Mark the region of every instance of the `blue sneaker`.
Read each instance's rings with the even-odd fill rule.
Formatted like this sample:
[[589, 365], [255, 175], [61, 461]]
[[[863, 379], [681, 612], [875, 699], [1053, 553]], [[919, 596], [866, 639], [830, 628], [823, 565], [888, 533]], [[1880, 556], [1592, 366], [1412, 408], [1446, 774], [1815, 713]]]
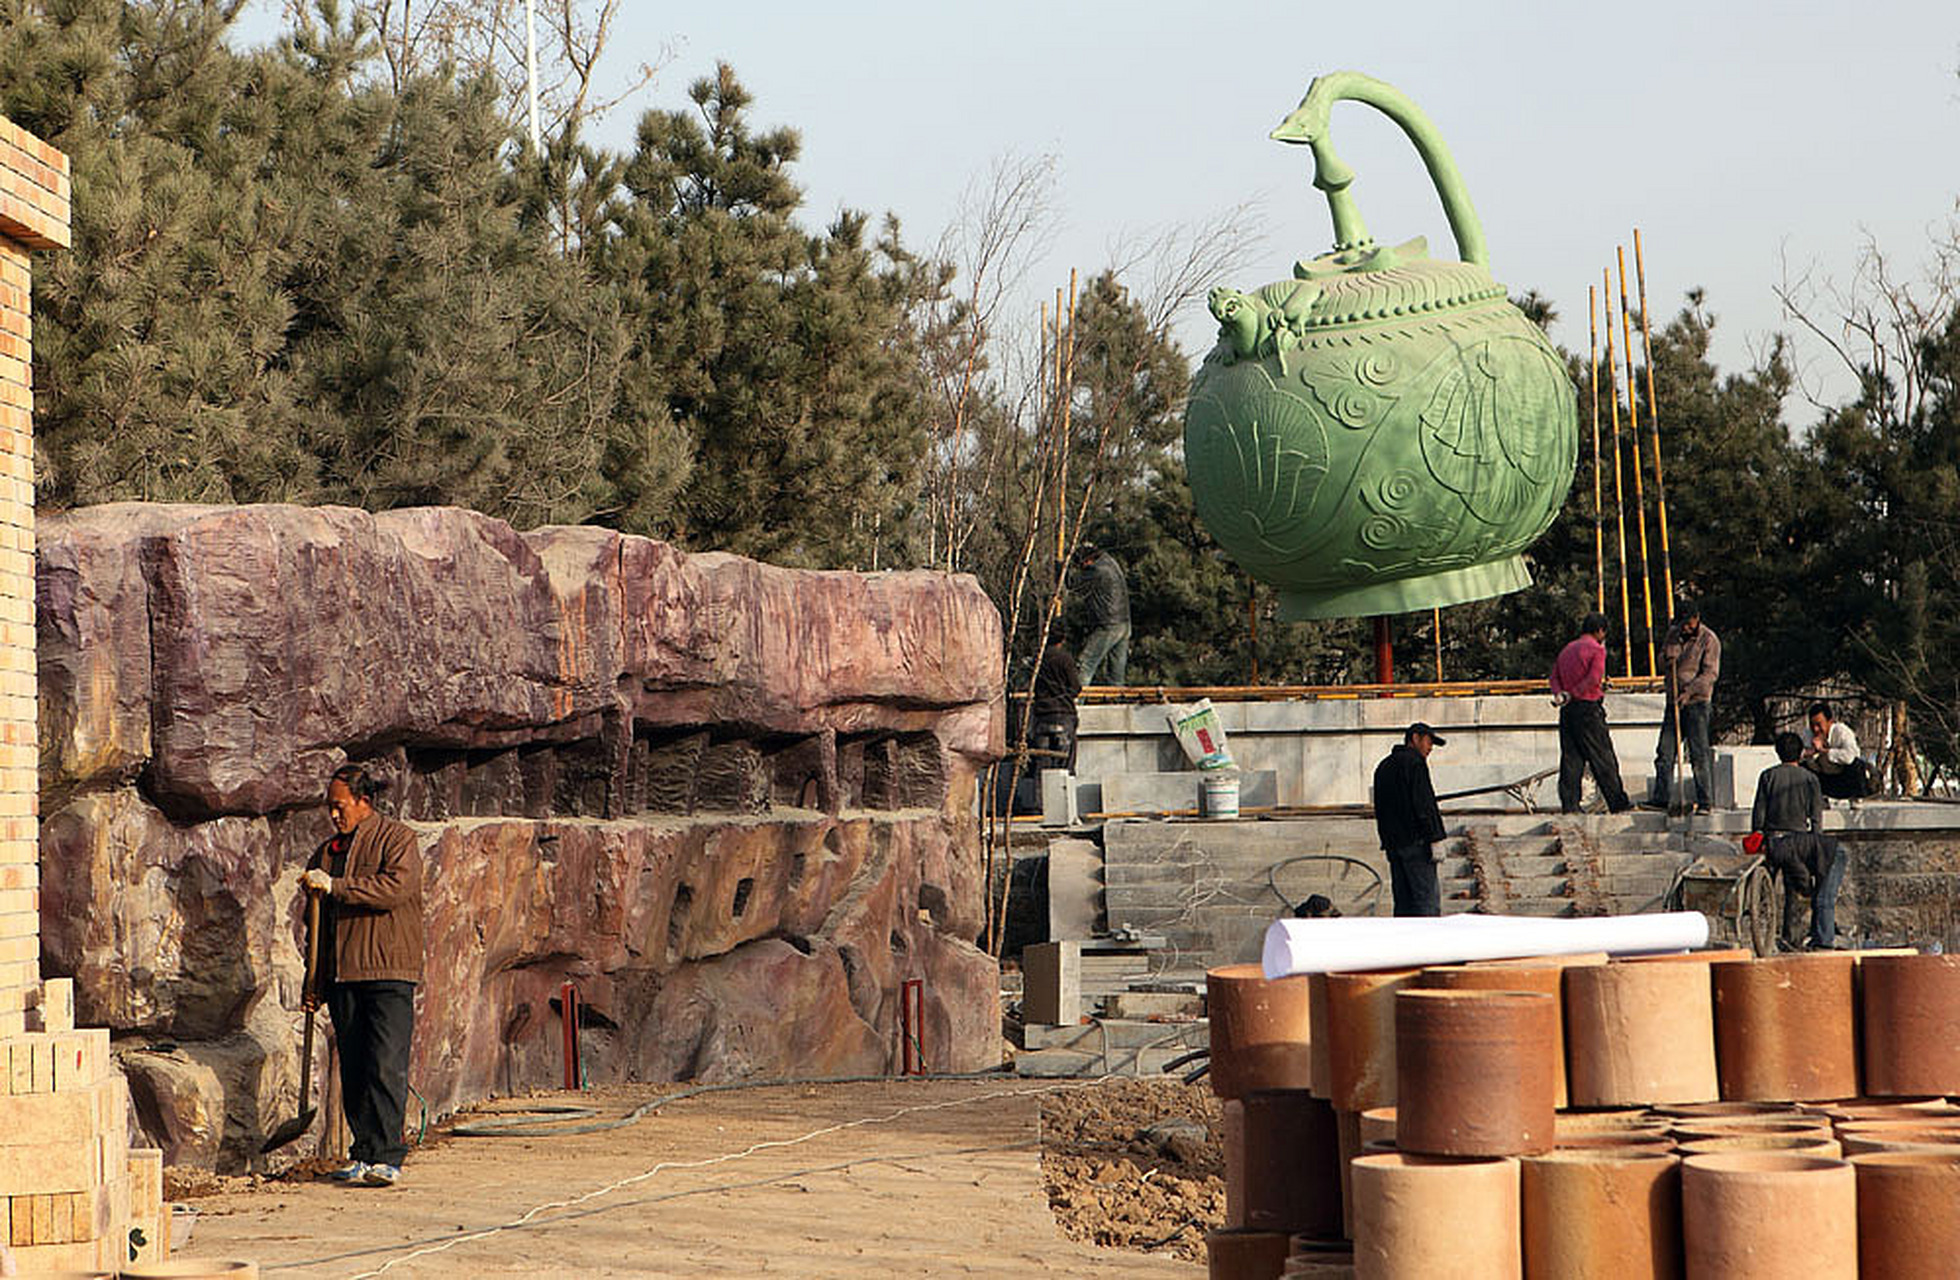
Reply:
[[362, 1180], [363, 1185], [373, 1187], [393, 1187], [400, 1181], [401, 1173], [399, 1166], [388, 1164], [378, 1163], [367, 1165]]
[[327, 1174], [327, 1180], [344, 1185], [353, 1185], [362, 1183], [369, 1173], [370, 1167], [367, 1163], [355, 1160]]

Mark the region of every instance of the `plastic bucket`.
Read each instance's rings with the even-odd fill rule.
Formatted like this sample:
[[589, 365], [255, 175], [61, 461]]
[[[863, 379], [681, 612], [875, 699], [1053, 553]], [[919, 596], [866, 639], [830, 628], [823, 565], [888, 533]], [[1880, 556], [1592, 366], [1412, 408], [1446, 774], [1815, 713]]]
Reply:
[[1203, 810], [1205, 817], [1217, 819], [1237, 819], [1240, 811], [1240, 778], [1235, 774], [1215, 774], [1204, 777], [1202, 786]]

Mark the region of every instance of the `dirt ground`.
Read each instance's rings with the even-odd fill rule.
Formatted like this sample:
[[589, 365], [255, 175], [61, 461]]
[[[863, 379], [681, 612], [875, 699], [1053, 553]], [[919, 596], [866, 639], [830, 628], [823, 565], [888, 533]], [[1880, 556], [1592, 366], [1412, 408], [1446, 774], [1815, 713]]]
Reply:
[[[1116, 1224], [1122, 1197], [1105, 1194], [1126, 1179], [1193, 1182], [1174, 1157], [1127, 1149], [1117, 1135], [1133, 1116], [1168, 1105], [1153, 1086], [1116, 1082], [1092, 1085], [1002, 1080], [782, 1087], [706, 1096], [670, 1104], [627, 1127], [596, 1135], [438, 1139], [409, 1157], [402, 1186], [389, 1190], [345, 1189], [321, 1182], [235, 1181], [189, 1200], [200, 1212], [187, 1256], [256, 1258], [267, 1276], [320, 1277], [781, 1275], [798, 1277], [1065, 1276], [1094, 1280], [1200, 1280], [1204, 1269], [1172, 1255], [1190, 1250], [1177, 1207]], [[615, 1117], [664, 1091], [648, 1086], [597, 1089], [578, 1098]], [[1084, 1240], [1147, 1237], [1159, 1221], [1170, 1242], [1153, 1253], [1098, 1248]], [[1044, 1182], [1041, 1133], [1044, 1100], [1052, 1100], [1053, 1150]], [[1098, 1226], [1089, 1203], [1115, 1202], [1110, 1225]], [[1067, 1199], [1068, 1239], [1048, 1207]]]
[[1042, 1100], [1042, 1180], [1057, 1222], [1069, 1237], [1102, 1246], [1171, 1254], [1202, 1263], [1204, 1234], [1224, 1224], [1225, 1199], [1219, 1101], [1206, 1086], [1188, 1086], [1174, 1080], [1110, 1081], [1095, 1089], [1050, 1095]]

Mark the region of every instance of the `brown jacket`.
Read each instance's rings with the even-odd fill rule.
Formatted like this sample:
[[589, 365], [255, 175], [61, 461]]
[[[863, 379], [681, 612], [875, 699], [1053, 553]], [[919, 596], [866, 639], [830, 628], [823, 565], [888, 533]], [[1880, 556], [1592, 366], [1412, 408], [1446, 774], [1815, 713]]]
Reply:
[[[403, 823], [377, 813], [362, 821], [354, 832], [343, 875], [334, 878], [332, 893], [334, 979], [341, 982], [386, 980], [420, 982], [423, 973], [424, 941], [421, 858], [414, 833]], [[323, 844], [308, 863], [309, 868], [323, 866], [327, 846]]]

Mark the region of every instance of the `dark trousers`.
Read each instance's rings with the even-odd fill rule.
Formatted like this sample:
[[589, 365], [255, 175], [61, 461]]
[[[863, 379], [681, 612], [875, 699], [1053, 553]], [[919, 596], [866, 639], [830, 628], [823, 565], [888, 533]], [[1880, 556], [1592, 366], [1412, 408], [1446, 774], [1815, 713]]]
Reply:
[[1598, 700], [1572, 700], [1561, 706], [1559, 718], [1560, 764], [1558, 791], [1562, 812], [1572, 813], [1579, 811], [1584, 773], [1589, 768], [1610, 811], [1617, 813], [1632, 807], [1623, 785], [1602, 702]]
[[1808, 765], [1817, 775], [1823, 794], [1828, 798], [1845, 800], [1860, 799], [1872, 792], [1868, 767], [1864, 760], [1859, 759], [1844, 765], [1834, 765], [1813, 761]]
[[[1711, 702], [1703, 701], [1683, 705], [1679, 707], [1680, 733], [1685, 738], [1696, 791], [1696, 805], [1712, 806], [1713, 786], [1713, 763], [1711, 743]], [[1678, 756], [1674, 714], [1665, 712], [1658, 744], [1652, 798], [1655, 803], [1664, 806], [1669, 802], [1673, 767]]]
[[1083, 641], [1078, 665], [1084, 686], [1099, 683], [1097, 678], [1107, 661], [1107, 678], [1100, 683], [1118, 687], [1126, 683], [1128, 653], [1132, 630], [1131, 623], [1126, 622], [1096, 626]]
[[1391, 877], [1393, 914], [1398, 917], [1433, 917], [1441, 915], [1438, 879], [1431, 843], [1419, 842], [1386, 851]]
[[350, 1159], [372, 1164], [401, 1165], [408, 1149], [403, 1135], [414, 1012], [414, 983], [399, 981], [334, 982], [329, 986], [326, 1001], [336, 1036], [343, 1106], [352, 1136]]
[[[1826, 872], [1809, 891], [1810, 916], [1809, 943], [1815, 949], [1828, 949], [1835, 945], [1835, 902], [1847, 867], [1848, 857], [1842, 846], [1835, 841], [1829, 841], [1836, 851]], [[1785, 876], [1782, 938], [1786, 948], [1795, 949], [1803, 937], [1802, 924], [1804, 893]]]

